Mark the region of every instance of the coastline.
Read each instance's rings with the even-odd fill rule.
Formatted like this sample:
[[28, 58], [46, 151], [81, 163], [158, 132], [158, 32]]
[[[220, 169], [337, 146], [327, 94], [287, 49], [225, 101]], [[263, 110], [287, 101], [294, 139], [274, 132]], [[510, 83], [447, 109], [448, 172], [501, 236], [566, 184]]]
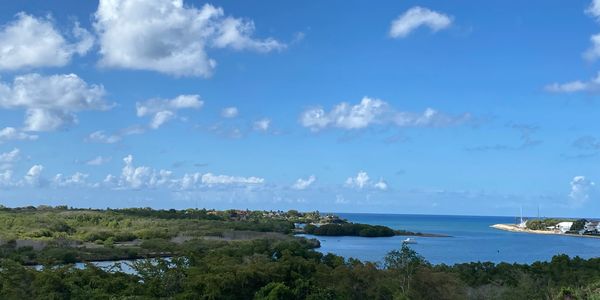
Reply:
[[590, 235], [585, 235], [565, 233], [562, 233], [551, 231], [534, 230], [528, 229], [520, 228], [516, 225], [512, 224], [496, 224], [489, 226], [491, 227], [500, 230], [512, 232], [527, 233], [533, 234], [554, 235], [564, 236], [577, 237], [589, 238], [600, 239], [600, 236]]

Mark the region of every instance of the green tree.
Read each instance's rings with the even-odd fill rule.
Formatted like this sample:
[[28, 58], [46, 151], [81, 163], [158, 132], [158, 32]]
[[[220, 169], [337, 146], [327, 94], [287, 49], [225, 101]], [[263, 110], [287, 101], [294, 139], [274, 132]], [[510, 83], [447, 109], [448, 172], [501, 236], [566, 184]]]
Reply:
[[400, 250], [394, 250], [389, 252], [384, 259], [384, 264], [385, 268], [400, 276], [400, 280], [402, 293], [406, 295], [410, 291], [411, 281], [417, 270], [420, 266], [428, 265], [428, 262], [423, 257], [406, 245], [403, 244]]

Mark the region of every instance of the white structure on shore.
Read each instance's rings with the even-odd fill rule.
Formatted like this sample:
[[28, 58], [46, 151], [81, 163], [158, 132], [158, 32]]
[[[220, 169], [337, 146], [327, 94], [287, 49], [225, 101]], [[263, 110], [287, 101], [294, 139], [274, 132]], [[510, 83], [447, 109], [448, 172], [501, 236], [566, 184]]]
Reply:
[[520, 211], [520, 223], [516, 226], [518, 226], [518, 228], [522, 229], [526, 229], [527, 227], [527, 220], [523, 220], [523, 211], [521, 206]]
[[569, 231], [571, 228], [573, 224], [573, 222], [569, 221], [567, 222], [561, 222], [557, 224], [554, 226], [548, 227], [548, 229], [552, 229], [561, 233], [565, 233]]
[[596, 233], [600, 232], [600, 222], [596, 221], [588, 221], [587, 223], [586, 221], [584, 228], [584, 232], [591, 233]]

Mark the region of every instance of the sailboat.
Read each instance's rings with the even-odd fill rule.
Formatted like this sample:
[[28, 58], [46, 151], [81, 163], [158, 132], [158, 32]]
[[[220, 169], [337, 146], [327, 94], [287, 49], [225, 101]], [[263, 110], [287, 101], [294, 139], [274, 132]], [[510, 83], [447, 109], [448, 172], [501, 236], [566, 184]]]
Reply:
[[520, 223], [518, 225], [519, 228], [524, 229], [527, 227], [527, 220], [523, 220], [523, 212], [522, 207], [521, 205], [520, 212]]
[[409, 238], [407, 238], [403, 240], [402, 243], [403, 244], [417, 244], [417, 241], [413, 239]]

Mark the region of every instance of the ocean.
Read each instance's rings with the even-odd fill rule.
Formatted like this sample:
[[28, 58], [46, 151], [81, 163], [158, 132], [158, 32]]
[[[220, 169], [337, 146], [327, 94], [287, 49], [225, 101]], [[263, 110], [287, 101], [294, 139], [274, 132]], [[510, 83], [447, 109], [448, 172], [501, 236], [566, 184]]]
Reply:
[[[482, 261], [518, 263], [531, 263], [537, 261], [549, 261], [554, 255], [563, 254], [585, 258], [600, 257], [600, 239], [509, 232], [490, 228], [490, 225], [501, 223], [515, 223], [515, 217], [466, 216], [418, 215], [381, 214], [338, 213], [339, 216], [352, 222], [376, 225], [383, 225], [396, 229], [403, 229], [415, 232], [434, 233], [450, 235], [452, 237], [410, 237], [418, 242], [409, 246], [434, 264], [444, 263], [449, 264]], [[389, 251], [400, 248], [405, 236], [374, 238], [352, 237], [326, 237], [320, 236], [321, 248], [316, 249], [323, 253], [333, 253], [347, 258], [351, 257], [367, 261], [380, 262]]]

